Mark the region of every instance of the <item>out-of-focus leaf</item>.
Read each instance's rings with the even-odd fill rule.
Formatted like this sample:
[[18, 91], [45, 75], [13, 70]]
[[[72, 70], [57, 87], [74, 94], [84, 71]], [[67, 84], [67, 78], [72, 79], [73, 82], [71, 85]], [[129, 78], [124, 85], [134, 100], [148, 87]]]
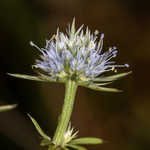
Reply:
[[40, 135], [45, 139], [49, 140], [50, 142], [51, 138], [45, 134], [35, 119], [28, 114], [28, 115], [30, 118], [35, 127]]
[[66, 146], [73, 148], [73, 149], [82, 150], [88, 150], [86, 148], [78, 145], [69, 144]]
[[3, 112], [11, 110], [17, 107], [17, 104], [13, 104], [15, 105], [10, 105], [0, 106], [0, 112]]
[[103, 142], [103, 140], [99, 138], [87, 137], [83, 138], [81, 138], [75, 139], [71, 141], [71, 144], [102, 144]]
[[106, 77], [101, 77], [93, 79], [93, 81], [98, 82], [106, 82], [116, 80], [123, 77], [128, 75], [132, 73], [132, 71], [129, 71], [131, 72], [117, 74], [115, 75], [110, 76]]

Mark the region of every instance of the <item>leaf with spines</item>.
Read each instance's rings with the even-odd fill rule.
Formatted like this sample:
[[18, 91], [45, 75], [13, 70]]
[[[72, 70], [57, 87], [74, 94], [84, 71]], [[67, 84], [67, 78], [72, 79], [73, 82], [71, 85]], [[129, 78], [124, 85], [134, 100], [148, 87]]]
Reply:
[[87, 137], [83, 138], [79, 138], [75, 139], [70, 142], [72, 144], [76, 144], [74, 145], [78, 144], [76, 145], [80, 144], [78, 145], [83, 144], [102, 144], [103, 142], [103, 140], [99, 138]]
[[120, 78], [124, 77], [132, 73], [132, 71], [129, 71], [131, 72], [117, 74], [115, 75], [110, 76], [106, 77], [101, 77], [93, 79], [93, 81], [98, 82], [108, 82], [119, 79]]
[[45, 134], [35, 119], [28, 114], [28, 115], [30, 118], [36, 129], [41, 136], [45, 139], [49, 140], [50, 142], [51, 138]]
[[13, 109], [17, 107], [17, 104], [12, 104], [14, 105], [10, 105], [0, 106], [0, 112], [5, 112]]

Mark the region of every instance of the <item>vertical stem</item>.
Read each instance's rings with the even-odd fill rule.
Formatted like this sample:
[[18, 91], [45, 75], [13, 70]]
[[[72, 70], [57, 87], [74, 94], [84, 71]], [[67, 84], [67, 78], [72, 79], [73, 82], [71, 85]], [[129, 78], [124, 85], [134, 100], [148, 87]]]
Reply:
[[61, 145], [63, 139], [64, 133], [65, 133], [68, 126], [68, 124], [70, 120], [71, 115], [73, 107], [75, 96], [77, 88], [77, 83], [71, 80], [68, 80], [66, 83], [65, 95], [64, 104], [62, 110], [62, 114], [61, 112], [60, 118], [58, 122], [58, 125], [55, 132], [53, 139], [53, 141], [56, 146]]

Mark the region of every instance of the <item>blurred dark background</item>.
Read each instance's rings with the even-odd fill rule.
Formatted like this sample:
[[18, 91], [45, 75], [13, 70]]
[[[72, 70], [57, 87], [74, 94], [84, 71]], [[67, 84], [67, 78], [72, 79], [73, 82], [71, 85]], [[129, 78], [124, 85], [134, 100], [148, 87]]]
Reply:
[[[29, 45], [29, 41], [33, 41], [42, 48], [46, 39], [50, 38], [56, 31], [58, 25], [61, 31], [65, 31], [68, 23], [71, 22], [74, 16], [76, 17], [77, 28], [82, 24], [88, 25], [93, 32], [97, 28], [101, 33], [105, 33], [104, 47], [105, 51], [109, 46], [118, 46], [119, 52], [116, 61], [120, 64], [128, 63], [130, 66], [129, 70], [133, 70], [133, 74], [121, 80], [115, 82], [112, 86], [122, 89], [125, 92], [117, 94], [98, 92], [83, 88], [79, 88], [76, 98], [75, 106], [71, 120], [74, 127], [80, 131], [78, 136], [91, 136], [100, 137], [105, 140], [103, 145], [89, 146], [88, 149], [95, 150], [99, 149], [106, 150], [150, 150], [150, 90], [149, 86], [150, 82], [150, 71], [148, 70], [150, 63], [150, 1], [146, 0], [57, 0], [0, 0], [0, 60], [1, 64], [0, 69], [0, 105], [17, 103], [20, 107], [10, 112], [0, 113], [0, 150], [41, 150], [46, 148], [39, 147], [40, 137], [27, 116], [28, 112], [37, 120], [43, 129], [48, 135], [52, 136], [56, 128], [58, 115], [60, 114], [64, 95], [64, 85], [58, 84], [39, 83], [32, 81], [17, 79], [6, 75], [6, 73], [21, 73], [35, 75], [30, 65], [34, 64], [35, 60], [39, 55], [38, 51], [33, 48]], [[121, 72], [128, 71], [125, 69], [121, 69]]]

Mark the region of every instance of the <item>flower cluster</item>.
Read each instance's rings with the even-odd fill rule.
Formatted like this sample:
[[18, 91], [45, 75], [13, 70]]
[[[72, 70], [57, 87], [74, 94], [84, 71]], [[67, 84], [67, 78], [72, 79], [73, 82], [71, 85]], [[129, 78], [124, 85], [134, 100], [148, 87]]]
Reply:
[[103, 43], [104, 34], [101, 34], [101, 35], [98, 42], [98, 31], [92, 34], [88, 28], [86, 30], [84, 34], [83, 27], [82, 25], [76, 32], [75, 27], [75, 21], [73, 21], [72, 26], [67, 30], [67, 34], [62, 33], [57, 30], [57, 34], [52, 37], [51, 39], [46, 41], [46, 45], [45, 48], [40, 48], [37, 46], [32, 42], [30, 42], [30, 44], [38, 49], [42, 54], [40, 57], [40, 59], [35, 62], [37, 63], [33, 66], [43, 71], [49, 76], [49, 78], [55, 79], [58, 78], [70, 78], [79, 81], [88, 81], [102, 74], [103, 73], [114, 70], [117, 67], [126, 67], [130, 66], [128, 64], [120, 65], [116, 65], [114, 61], [111, 61], [112, 58], [116, 57], [117, 53], [117, 51], [116, 47], [112, 47], [106, 52], [102, 53]]
[[118, 92], [119, 90], [112, 88], [108, 88], [103, 86], [113, 82], [113, 81], [125, 76], [131, 73], [131, 72], [122, 73], [109, 76], [102, 75], [110, 70], [116, 72], [116, 68], [121, 67], [129, 67], [129, 64], [117, 65], [113, 59], [117, 56], [117, 47], [110, 47], [107, 52], [103, 52], [103, 44], [104, 34], [99, 35], [97, 29], [93, 34], [87, 27], [84, 32], [83, 25], [77, 30], [75, 28], [75, 20], [73, 20], [71, 27], [70, 25], [65, 35], [58, 29], [56, 35], [53, 35], [51, 39], [46, 41], [46, 45], [44, 48], [40, 48], [31, 41], [30, 45], [38, 49], [41, 53], [40, 57], [33, 66], [34, 68], [38, 69], [38, 76], [25, 75], [17, 74], [9, 74], [9, 75], [20, 78], [37, 81], [48, 82], [54, 82], [65, 83], [69, 80], [75, 81], [79, 86], [87, 87], [88, 88], [99, 91], [112, 92]]

